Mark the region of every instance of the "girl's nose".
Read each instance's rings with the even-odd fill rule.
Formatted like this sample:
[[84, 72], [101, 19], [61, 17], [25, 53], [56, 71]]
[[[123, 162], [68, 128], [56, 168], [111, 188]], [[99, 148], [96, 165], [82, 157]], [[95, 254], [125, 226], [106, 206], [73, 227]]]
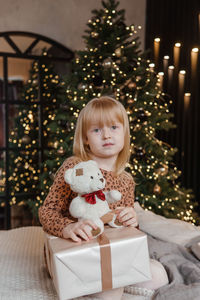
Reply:
[[103, 138], [108, 139], [106, 138], [110, 138], [110, 131], [108, 127], [104, 127], [102, 132], [103, 134], [102, 133], [103, 137]]

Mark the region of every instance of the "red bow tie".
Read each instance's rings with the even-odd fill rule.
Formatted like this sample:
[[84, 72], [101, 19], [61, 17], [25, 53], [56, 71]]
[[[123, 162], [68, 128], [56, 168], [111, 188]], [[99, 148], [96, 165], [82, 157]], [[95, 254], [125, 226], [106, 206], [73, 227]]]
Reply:
[[99, 191], [94, 192], [82, 195], [82, 197], [85, 197], [85, 201], [91, 204], [96, 204], [95, 194], [99, 199], [102, 199], [100, 200], [105, 201], [105, 194], [101, 191], [103, 190], [99, 190]]

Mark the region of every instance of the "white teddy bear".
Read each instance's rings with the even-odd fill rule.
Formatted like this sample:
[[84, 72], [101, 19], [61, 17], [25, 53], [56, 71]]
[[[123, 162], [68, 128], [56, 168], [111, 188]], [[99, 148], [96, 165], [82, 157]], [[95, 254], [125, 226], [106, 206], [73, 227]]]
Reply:
[[76, 165], [72, 168], [65, 171], [64, 178], [74, 192], [78, 193], [78, 197], [73, 198], [69, 207], [69, 211], [71, 215], [79, 220], [84, 219], [90, 219], [97, 225], [98, 229], [96, 230], [92, 230], [92, 235], [96, 237], [104, 231], [104, 223], [108, 223], [112, 227], [120, 227], [122, 226], [116, 218], [116, 215], [109, 209], [108, 203], [112, 203], [121, 200], [121, 194], [118, 190], [114, 190], [107, 192], [102, 192], [106, 182], [96, 162], [92, 160], [88, 160], [90, 161], [81, 162]]

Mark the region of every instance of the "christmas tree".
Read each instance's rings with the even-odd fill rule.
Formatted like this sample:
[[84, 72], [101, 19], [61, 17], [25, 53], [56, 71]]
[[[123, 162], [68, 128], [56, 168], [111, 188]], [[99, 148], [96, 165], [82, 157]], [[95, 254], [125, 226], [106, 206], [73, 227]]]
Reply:
[[[86, 33], [84, 37], [86, 48], [82, 51], [77, 52], [73, 65], [73, 74], [65, 80], [65, 87], [66, 91], [65, 100], [54, 119], [48, 126], [58, 126], [51, 136], [52, 142], [57, 141], [57, 149], [63, 149], [60, 154], [56, 149], [49, 152], [49, 156], [44, 165], [44, 172], [42, 176], [43, 190], [39, 203], [45, 198], [53, 179], [53, 175], [66, 157], [72, 155], [72, 148], [74, 129], [79, 112], [90, 99], [104, 95], [113, 96], [125, 106], [130, 121], [131, 137], [131, 158], [126, 170], [133, 175], [136, 183], [136, 200], [145, 208], [167, 217], [173, 217], [195, 223], [195, 215], [191, 192], [181, 187], [178, 180], [181, 173], [173, 163], [173, 155], [177, 151], [165, 142], [159, 139], [159, 133], [175, 127], [171, 120], [173, 116], [169, 110], [170, 100], [160, 91], [158, 75], [152, 72], [145, 54], [141, 52], [139, 39], [136, 35], [138, 28], [133, 25], [129, 26], [125, 25], [125, 11], [118, 9], [119, 2], [112, 0], [102, 1], [102, 9], [92, 11], [92, 19], [88, 21]], [[65, 130], [62, 125], [66, 125]]]
[[[33, 62], [30, 72], [30, 78], [19, 93], [19, 97], [21, 104], [14, 109], [13, 113], [14, 117], [10, 124], [11, 129], [9, 142], [10, 152], [10, 176], [9, 180], [10, 184], [10, 197], [11, 195], [10, 205], [28, 205], [34, 214], [37, 214], [37, 210], [39, 203], [41, 191], [40, 180], [40, 175], [43, 168], [42, 162], [47, 159], [46, 154], [51, 148], [55, 149], [58, 137], [57, 128], [53, 122], [60, 109], [60, 104], [64, 98], [64, 91], [62, 83], [59, 77], [54, 71], [54, 66], [45, 59], [46, 52], [44, 51], [41, 65], [37, 60]], [[50, 136], [52, 132], [56, 132], [56, 140]], [[5, 205], [2, 199], [1, 206]]]

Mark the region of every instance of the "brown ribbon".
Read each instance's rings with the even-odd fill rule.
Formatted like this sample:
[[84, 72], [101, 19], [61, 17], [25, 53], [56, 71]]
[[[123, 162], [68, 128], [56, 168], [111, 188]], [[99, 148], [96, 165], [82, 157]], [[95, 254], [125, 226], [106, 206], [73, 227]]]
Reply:
[[53, 279], [52, 268], [52, 257], [50, 249], [49, 240], [50, 239], [47, 239], [45, 244], [44, 245], [44, 258], [47, 270], [51, 278]]
[[97, 240], [100, 246], [100, 251], [101, 269], [102, 288], [103, 291], [107, 290], [112, 289], [112, 274], [111, 255], [111, 251], [110, 244], [109, 240], [105, 234], [106, 233], [103, 233], [97, 237]]

